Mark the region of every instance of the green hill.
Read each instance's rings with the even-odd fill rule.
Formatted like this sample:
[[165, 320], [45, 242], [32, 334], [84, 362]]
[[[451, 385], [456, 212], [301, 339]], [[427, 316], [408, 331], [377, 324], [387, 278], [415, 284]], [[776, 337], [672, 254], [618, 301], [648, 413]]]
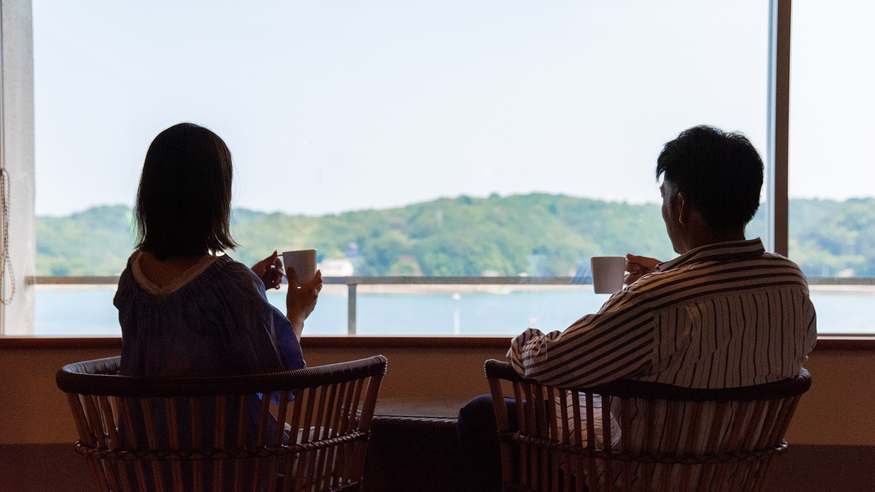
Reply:
[[83, 275], [118, 275], [122, 271], [133, 248], [132, 220], [133, 216], [131, 209], [123, 205], [95, 207], [67, 217], [36, 217], [36, 275], [78, 276]]
[[[232, 215], [232, 235], [241, 246], [231, 255], [249, 265], [275, 250], [317, 248], [322, 258], [353, 258], [357, 275], [478, 276], [486, 272], [498, 274], [568, 275], [593, 255], [621, 255], [628, 252], [667, 259], [674, 255], [664, 229], [659, 206], [608, 202], [559, 195], [531, 194], [527, 195], [445, 198], [394, 209], [357, 211], [319, 217], [263, 213], [238, 208]], [[841, 272], [875, 276], [875, 199], [839, 201], [790, 200], [791, 255], [809, 275], [835, 276]], [[132, 211], [124, 206], [100, 206], [66, 217], [37, 217], [37, 275], [118, 275], [133, 248]], [[748, 227], [749, 234], [756, 237], [765, 227], [760, 213]]]

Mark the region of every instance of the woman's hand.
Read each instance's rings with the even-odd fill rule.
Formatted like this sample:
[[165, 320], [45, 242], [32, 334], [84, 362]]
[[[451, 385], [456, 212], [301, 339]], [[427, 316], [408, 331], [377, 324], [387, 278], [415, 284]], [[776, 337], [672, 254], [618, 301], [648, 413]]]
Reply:
[[260, 261], [251, 267], [252, 271], [261, 279], [266, 289], [274, 288], [279, 289], [282, 282], [282, 264], [278, 257], [277, 251], [274, 251], [269, 257]]
[[292, 267], [287, 267], [286, 272], [289, 284], [286, 301], [287, 309], [287, 316], [293, 327], [296, 337], [300, 340], [303, 329], [305, 319], [311, 314], [314, 309], [318, 299], [318, 295], [322, 288], [322, 278], [321, 271], [317, 270], [315, 277], [311, 280], [299, 286], [296, 275]]
[[656, 267], [661, 261], [653, 258], [631, 255], [633, 254], [626, 254], [626, 271], [629, 272], [624, 279], [624, 285], [630, 285], [646, 274], [653, 273]]

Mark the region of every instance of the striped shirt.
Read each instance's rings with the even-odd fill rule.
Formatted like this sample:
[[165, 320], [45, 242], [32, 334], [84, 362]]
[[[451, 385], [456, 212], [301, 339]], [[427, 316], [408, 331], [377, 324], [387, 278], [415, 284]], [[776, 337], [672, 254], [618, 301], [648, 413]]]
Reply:
[[655, 271], [613, 295], [597, 313], [584, 316], [565, 330], [546, 334], [531, 328], [513, 339], [508, 355], [517, 373], [545, 384], [564, 387], [587, 387], [623, 378], [663, 383], [692, 388], [723, 388], [755, 385], [796, 376], [816, 342], [816, 314], [809, 297], [807, 281], [797, 265], [784, 257], [766, 252], [760, 239], [707, 244], [657, 266]]

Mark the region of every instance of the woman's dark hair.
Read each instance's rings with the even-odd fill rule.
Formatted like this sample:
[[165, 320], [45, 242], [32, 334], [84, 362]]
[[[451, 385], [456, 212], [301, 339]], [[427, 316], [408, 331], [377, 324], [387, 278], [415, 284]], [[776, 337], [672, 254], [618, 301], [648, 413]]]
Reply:
[[152, 142], [147, 152], [139, 185], [135, 212], [137, 223], [137, 248], [151, 253], [160, 260], [201, 255], [233, 248], [237, 245], [231, 237], [229, 227], [232, 177], [233, 172], [230, 151], [220, 137], [206, 128], [190, 123], [180, 123], [161, 132]]
[[719, 230], [743, 229], [753, 217], [759, 206], [761, 189], [763, 181], [763, 163], [755, 148], [743, 134], [724, 132], [711, 126], [698, 126], [684, 131], [676, 139], [666, 143], [657, 161], [656, 175], [657, 179], [662, 175], [695, 204], [705, 220], [712, 227]]

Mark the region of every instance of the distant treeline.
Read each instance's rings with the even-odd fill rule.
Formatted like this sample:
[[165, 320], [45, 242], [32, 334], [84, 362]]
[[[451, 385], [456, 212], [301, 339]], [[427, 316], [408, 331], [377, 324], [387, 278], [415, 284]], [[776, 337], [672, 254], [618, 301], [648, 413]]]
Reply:
[[[591, 256], [633, 253], [664, 259], [675, 257], [665, 231], [659, 204], [636, 205], [546, 194], [445, 198], [394, 209], [357, 211], [316, 217], [235, 209], [232, 216], [232, 235], [241, 246], [231, 256], [250, 265], [274, 251], [316, 248], [322, 258], [348, 258], [355, 266], [355, 274], [370, 276], [405, 275], [446, 276], [511, 275], [572, 275], [578, 265], [586, 265]], [[790, 199], [790, 255], [809, 276], [875, 276], [875, 198], [842, 201]], [[37, 217], [37, 275], [119, 275], [133, 249], [132, 210], [124, 206], [100, 206], [66, 217]], [[748, 227], [748, 237], [761, 236], [764, 226], [762, 210]]]

